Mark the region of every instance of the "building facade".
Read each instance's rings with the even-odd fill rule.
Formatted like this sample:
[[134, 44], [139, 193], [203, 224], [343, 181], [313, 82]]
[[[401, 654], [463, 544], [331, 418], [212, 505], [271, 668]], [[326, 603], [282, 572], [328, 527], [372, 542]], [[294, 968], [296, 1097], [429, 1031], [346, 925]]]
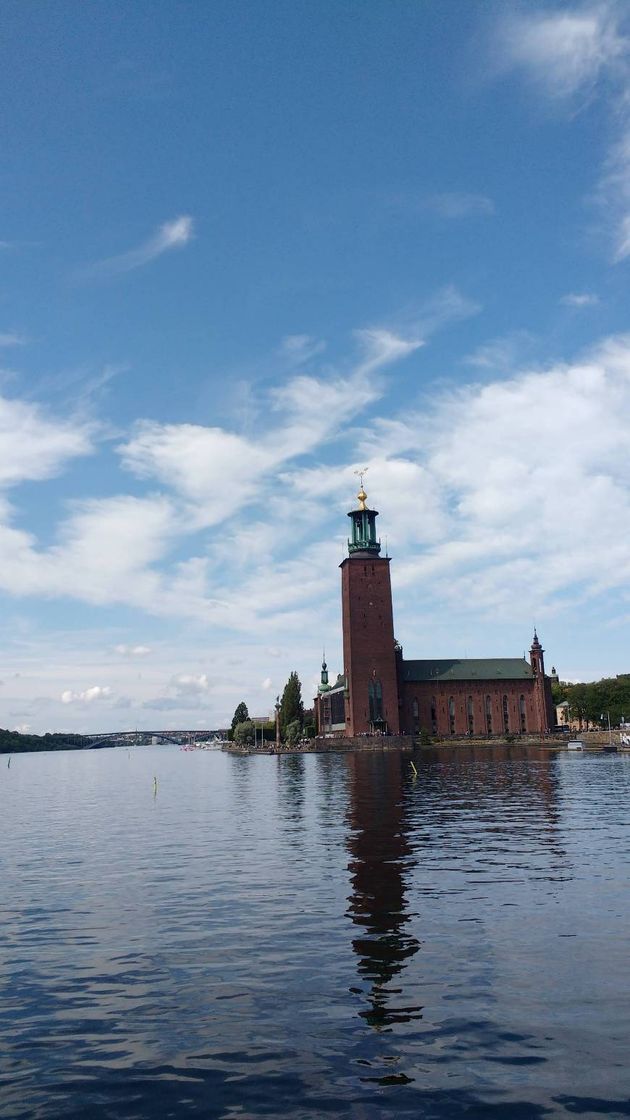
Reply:
[[377, 511], [369, 509], [363, 486], [358, 493], [359, 506], [347, 514], [352, 521], [347, 556], [341, 565], [344, 670], [331, 687], [324, 660], [316, 704], [319, 734], [353, 737], [377, 732], [414, 735], [424, 731], [431, 735], [488, 737], [551, 731], [555, 721], [550, 678], [545, 675], [544, 652], [535, 631], [528, 658], [511, 658], [406, 660], [395, 638], [390, 573], [390, 558], [380, 556], [381, 546], [376, 534]]

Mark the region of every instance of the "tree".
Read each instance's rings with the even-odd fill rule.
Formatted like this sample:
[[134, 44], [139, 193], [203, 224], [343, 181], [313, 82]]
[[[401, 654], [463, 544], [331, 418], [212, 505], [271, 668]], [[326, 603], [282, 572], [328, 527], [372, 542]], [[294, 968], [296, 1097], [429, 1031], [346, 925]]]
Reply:
[[301, 733], [301, 727], [298, 720], [294, 720], [286, 726], [285, 735], [286, 740], [290, 745], [294, 745], [300, 737]]
[[249, 719], [236, 724], [233, 731], [233, 736], [234, 742], [242, 745], [252, 743], [254, 740], [254, 725]]
[[612, 727], [630, 719], [630, 674], [620, 674], [614, 678], [607, 678], [594, 682], [560, 682], [553, 690], [555, 704], [563, 700], [567, 700], [571, 719], [578, 721], [580, 727], [596, 725], [606, 729], [609, 716]]
[[238, 724], [249, 721], [249, 715], [247, 706], [243, 700], [236, 707], [232, 720], [231, 727], [232, 734], [234, 734], [235, 729]]
[[304, 707], [301, 695], [301, 685], [296, 671], [292, 671], [284, 688], [280, 705], [280, 726], [283, 737], [285, 737], [288, 726], [296, 720], [301, 730], [303, 725], [304, 715]]

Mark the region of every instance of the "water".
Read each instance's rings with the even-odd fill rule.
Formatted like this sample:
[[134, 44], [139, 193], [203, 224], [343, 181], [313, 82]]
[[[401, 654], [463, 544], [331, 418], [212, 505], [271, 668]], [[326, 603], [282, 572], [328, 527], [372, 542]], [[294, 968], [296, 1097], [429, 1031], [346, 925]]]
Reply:
[[51, 1118], [320, 1118], [455, 1117], [524, 1120], [552, 1117], [629, 1117], [629, 840], [630, 756], [549, 754], [512, 748], [427, 752], [415, 756], [418, 779], [400, 753], [243, 757], [161, 748], [14, 756], [9, 769], [0, 756], [0, 1114], [4, 1120]]

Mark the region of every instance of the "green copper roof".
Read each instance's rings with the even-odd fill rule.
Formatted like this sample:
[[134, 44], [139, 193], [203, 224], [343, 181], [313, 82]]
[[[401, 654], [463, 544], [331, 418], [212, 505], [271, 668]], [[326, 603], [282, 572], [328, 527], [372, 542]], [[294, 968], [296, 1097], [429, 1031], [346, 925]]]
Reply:
[[352, 530], [352, 535], [348, 542], [348, 550], [350, 555], [357, 553], [367, 553], [378, 556], [382, 547], [376, 536], [375, 520], [379, 513], [364, 506], [361, 508], [350, 511], [347, 516], [351, 518]]
[[404, 660], [402, 664], [403, 680], [407, 682], [421, 682], [458, 680], [463, 681], [530, 680], [534, 677], [531, 667], [524, 659], [514, 658], [489, 658], [482, 659]]

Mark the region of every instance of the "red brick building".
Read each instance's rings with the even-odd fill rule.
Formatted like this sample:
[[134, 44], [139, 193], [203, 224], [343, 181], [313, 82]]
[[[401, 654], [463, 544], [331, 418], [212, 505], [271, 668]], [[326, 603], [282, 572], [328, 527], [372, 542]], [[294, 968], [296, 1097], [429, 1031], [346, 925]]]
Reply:
[[349, 512], [351, 527], [347, 556], [342, 563], [342, 614], [344, 671], [331, 687], [325, 662], [316, 702], [319, 734], [353, 736], [378, 731], [394, 734], [416, 734], [423, 730], [429, 734], [482, 736], [545, 732], [553, 726], [554, 718], [550, 679], [545, 675], [543, 651], [535, 631], [529, 661], [519, 658], [405, 660], [394, 633], [389, 557], [381, 557], [375, 522], [379, 512], [367, 508], [367, 496], [362, 486], [358, 495], [359, 507]]

